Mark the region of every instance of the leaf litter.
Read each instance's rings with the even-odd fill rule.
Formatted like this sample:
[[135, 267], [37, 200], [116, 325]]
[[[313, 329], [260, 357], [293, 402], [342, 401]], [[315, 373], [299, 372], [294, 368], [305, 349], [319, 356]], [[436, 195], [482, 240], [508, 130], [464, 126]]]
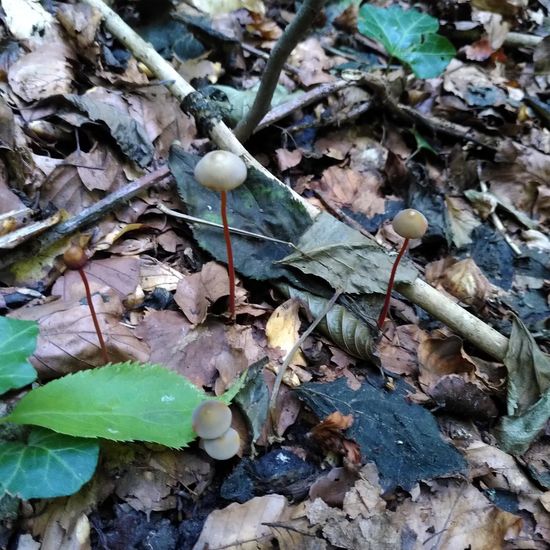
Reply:
[[[198, 187], [191, 172], [198, 156], [210, 148], [178, 104], [100, 25], [100, 18], [86, 4], [61, 4], [57, 19], [37, 8], [14, 12], [6, 1], [2, 32], [11, 32], [11, 45], [0, 54], [0, 231], [18, 248], [17, 226], [32, 236], [31, 222], [58, 223], [140, 176], [144, 169], [168, 157], [178, 188], [152, 188], [77, 236], [97, 256], [85, 266], [113, 361], [157, 362], [184, 377], [198, 390], [221, 396], [245, 372], [235, 414], [242, 439], [251, 442], [241, 463], [213, 464], [196, 445], [189, 451], [101, 442], [103, 459], [91, 482], [62, 505], [37, 501], [18, 534], [64, 547], [83, 532], [86, 545], [137, 548], [272, 547], [275, 539], [280, 548], [509, 548], [522, 542], [535, 547], [550, 540], [547, 423], [549, 137], [543, 42], [533, 47], [510, 43], [509, 30], [543, 36], [545, 3], [527, 8], [527, 2], [464, 2], [454, 8], [443, 4], [414, 6], [445, 24], [425, 27], [425, 41], [396, 44], [380, 33], [390, 18], [401, 25], [415, 14], [410, 10], [399, 20], [399, 8], [327, 5], [328, 20], [316, 22], [316, 32], [300, 42], [282, 79], [280, 101], [298, 101], [291, 116], [276, 123], [285, 129], [266, 128], [248, 143], [253, 154], [311, 202], [328, 210], [314, 220], [286, 191], [253, 172], [243, 188], [230, 194], [230, 225], [285, 242], [233, 235], [239, 281], [236, 324], [227, 326], [224, 315], [228, 284], [220, 229], [169, 219], [155, 207], [158, 201], [210, 222], [219, 222], [219, 197]], [[1, 270], [0, 308], [9, 318], [38, 321], [39, 345], [30, 359], [40, 382], [84, 370], [57, 382], [102, 374], [96, 338], [79, 280], [74, 272], [62, 274], [57, 260], [68, 240]], [[270, 51], [292, 13], [267, 2], [236, 2], [223, 13], [216, 2], [200, 2], [210, 17], [169, 36], [170, 16], [159, 24], [167, 55], [197, 84], [220, 82], [233, 102], [250, 98], [266, 63], [241, 43]], [[419, 274], [510, 336], [510, 347], [502, 365], [446, 331], [398, 296], [392, 300], [393, 321], [381, 339], [373, 328], [393, 259], [387, 249], [400, 243], [387, 223], [404, 204], [427, 213], [432, 228], [423, 242], [414, 243], [411, 260], [397, 271], [400, 282], [411, 283]], [[336, 288], [348, 293], [296, 354], [295, 390], [284, 387], [278, 397], [275, 417], [268, 415], [268, 402], [275, 375], [265, 365], [279, 363]], [[361, 72], [378, 74], [386, 83], [385, 96], [366, 79], [309, 105], [299, 105], [300, 92]], [[451, 40], [460, 51], [441, 75], [428, 74], [420, 53]], [[221, 480], [247, 468], [252, 490], [237, 497]], [[139, 389], [135, 372], [120, 382], [120, 393]], [[8, 395], [10, 408], [24, 393], [16, 383]], [[417, 74], [436, 78], [415, 80], [395, 59], [409, 65]], [[283, 461], [312, 467], [310, 472], [282, 468]], [[141, 24], [148, 19], [139, 6], [131, 16]], [[2, 527], [0, 541], [14, 534], [14, 527]], [[150, 440], [174, 444], [167, 432]], [[30, 25], [32, 9], [41, 13], [36, 26]], [[480, 132], [494, 148], [475, 142]]]

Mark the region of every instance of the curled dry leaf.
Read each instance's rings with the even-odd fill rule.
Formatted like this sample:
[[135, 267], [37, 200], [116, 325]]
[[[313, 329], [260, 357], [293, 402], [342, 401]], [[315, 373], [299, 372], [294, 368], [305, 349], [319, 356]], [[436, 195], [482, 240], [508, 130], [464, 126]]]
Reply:
[[453, 258], [449, 257], [445, 259], [430, 263], [426, 268], [426, 280], [432, 285], [441, 287], [457, 299], [466, 304], [478, 307], [482, 307], [485, 303], [495, 292], [492, 285], [482, 272], [473, 259], [469, 258], [458, 261]]
[[[301, 325], [301, 321], [299, 316], [300, 302], [296, 299], [290, 299], [285, 302], [275, 309], [267, 322], [265, 330], [268, 344], [271, 348], [279, 348], [283, 354], [283, 358], [287, 355], [299, 338], [299, 329]], [[302, 352], [298, 350], [292, 359], [291, 364], [298, 366], [305, 366], [306, 362]]]
[[357, 473], [351, 471], [342, 467], [338, 467], [332, 469], [325, 475], [317, 479], [310, 488], [309, 497], [313, 502], [317, 498], [321, 498], [324, 502], [330, 506], [337, 507], [342, 507], [345, 496], [352, 487], [357, 479]]
[[350, 464], [356, 465], [361, 463], [361, 451], [357, 443], [344, 437], [342, 432], [350, 427], [353, 423], [353, 415], [343, 415], [340, 411], [332, 413], [311, 430], [310, 435], [325, 451], [333, 452], [346, 458]]

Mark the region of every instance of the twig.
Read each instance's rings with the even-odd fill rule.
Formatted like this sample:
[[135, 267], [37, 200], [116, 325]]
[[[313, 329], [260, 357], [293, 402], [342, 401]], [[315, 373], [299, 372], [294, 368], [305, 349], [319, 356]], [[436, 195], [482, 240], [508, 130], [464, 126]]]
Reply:
[[294, 356], [306, 339], [326, 316], [342, 293], [342, 289], [338, 289], [327, 303], [319, 314], [310, 325], [298, 339], [286, 356], [281, 366], [280, 367], [275, 380], [270, 400], [270, 413], [272, 418], [274, 418], [277, 397], [284, 375]]
[[313, 103], [322, 99], [344, 88], [358, 84], [355, 82], [341, 79], [339, 80], [322, 84], [296, 98], [279, 105], [268, 112], [254, 130], [255, 133], [262, 129], [271, 125], [288, 116], [298, 110], [306, 107]]
[[[218, 228], [223, 230], [223, 225], [215, 222], [213, 222], [199, 218], [181, 213], [173, 210], [160, 203], [156, 206], [161, 212], [187, 221], [191, 223], [196, 223], [212, 227]], [[294, 243], [264, 235], [229, 226], [229, 232], [240, 235], [283, 244], [288, 246], [296, 250], [299, 250]]]
[[[511, 238], [508, 234], [501, 220], [496, 212], [492, 212], [490, 215], [491, 220], [493, 224], [497, 230], [502, 236], [506, 242], [510, 247], [514, 253], [518, 256], [522, 254], [521, 250], [516, 243], [513, 242]], [[480, 187], [482, 192], [486, 193], [490, 192], [485, 181], [484, 181], [480, 179]]]
[[[242, 49], [249, 52], [258, 57], [268, 60], [270, 56], [270, 54], [252, 46], [248, 44], [242, 43], [241, 45]], [[297, 75], [300, 73], [299, 69], [291, 65], [284, 63], [282, 69], [287, 72]]]
[[512, 47], [525, 47], [534, 48], [539, 45], [542, 41], [544, 37], [523, 33], [513, 32], [509, 32], [506, 37], [504, 41], [504, 45]]
[[19, 249], [15, 252], [0, 258], [0, 269], [4, 269], [22, 259], [36, 254], [52, 245], [63, 238], [89, 226], [114, 209], [152, 185], [171, 178], [168, 166], [162, 166], [110, 194], [91, 206], [84, 209], [77, 215], [61, 223], [44, 233], [27, 247]]
[[234, 130], [235, 136], [242, 142], [246, 141], [252, 134], [254, 129], [268, 111], [282, 69], [291, 52], [302, 38], [327, 0], [304, 0], [296, 15], [276, 43], [267, 62], [253, 105], [245, 116], [237, 125]]
[[[501, 362], [505, 355], [508, 342], [507, 338], [418, 278], [412, 284], [396, 286], [399, 292], [481, 349]], [[182, 100], [189, 94], [193, 94], [194, 90], [157, 52], [132, 30], [101, 0], [82, 0], [87, 4], [97, 8], [105, 19], [105, 23], [110, 32], [126, 45], [135, 56], [146, 64], [159, 79], [171, 81], [170, 89], [174, 95]], [[319, 210], [291, 189], [286, 186], [261, 165], [242, 145], [227, 126], [221, 122], [208, 117], [205, 104], [203, 110], [199, 107], [190, 109], [198, 122], [206, 121], [209, 135], [215, 144], [242, 157], [249, 164], [271, 181], [284, 187], [296, 200], [300, 202], [313, 220], [320, 214]]]

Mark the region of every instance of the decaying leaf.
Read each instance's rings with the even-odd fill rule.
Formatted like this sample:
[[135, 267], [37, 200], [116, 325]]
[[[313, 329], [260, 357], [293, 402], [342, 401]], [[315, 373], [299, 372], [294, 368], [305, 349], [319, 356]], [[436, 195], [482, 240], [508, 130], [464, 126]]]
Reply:
[[[379, 245], [326, 213], [321, 213], [315, 220], [313, 224], [302, 236], [297, 244], [297, 250], [279, 262], [297, 268], [306, 273], [316, 275], [327, 281], [335, 289], [341, 289], [347, 292], [363, 294], [378, 293], [385, 294], [393, 260]], [[396, 283], [411, 283], [416, 276], [416, 271], [410, 262], [401, 263], [396, 276]]]
[[270, 523], [276, 523], [286, 518], [288, 504], [286, 498], [280, 495], [269, 495], [261, 497], [256, 497], [243, 504], [233, 503], [223, 509], [213, 511], [207, 518], [200, 536], [193, 549], [198, 550], [221, 548], [231, 545], [237, 546], [243, 550], [255, 550], [259, 548], [266, 549], [270, 547], [270, 540], [273, 536], [272, 528], [263, 524]]
[[[298, 339], [301, 322], [299, 315], [300, 304], [296, 299], [291, 299], [277, 307], [271, 315], [266, 324], [266, 334], [268, 345], [273, 348], [279, 348], [285, 357], [290, 351]], [[298, 349], [290, 363], [297, 366], [305, 366], [306, 362], [302, 352]]]

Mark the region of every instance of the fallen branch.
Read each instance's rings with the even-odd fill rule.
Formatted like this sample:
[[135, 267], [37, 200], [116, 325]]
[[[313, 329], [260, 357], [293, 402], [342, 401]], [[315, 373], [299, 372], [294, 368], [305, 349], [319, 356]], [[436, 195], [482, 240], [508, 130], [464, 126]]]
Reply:
[[[126, 45], [133, 55], [148, 66], [158, 79], [172, 81], [168, 86], [174, 95], [184, 103], [196, 118], [199, 125], [208, 130], [210, 138], [221, 148], [226, 149], [242, 157], [251, 166], [257, 169], [271, 181], [279, 185], [284, 185], [266, 169], [248, 152], [224, 123], [214, 118], [205, 101], [175, 70], [172, 66], [138, 35], [114, 12], [101, 0], [82, 0], [87, 4], [95, 8], [101, 13], [110, 32]], [[411, 285], [399, 285], [398, 291], [478, 347], [501, 362], [505, 355], [508, 341], [504, 336], [423, 281], [418, 278]], [[285, 187], [296, 199], [301, 202], [314, 219], [320, 211], [286, 185]]]

